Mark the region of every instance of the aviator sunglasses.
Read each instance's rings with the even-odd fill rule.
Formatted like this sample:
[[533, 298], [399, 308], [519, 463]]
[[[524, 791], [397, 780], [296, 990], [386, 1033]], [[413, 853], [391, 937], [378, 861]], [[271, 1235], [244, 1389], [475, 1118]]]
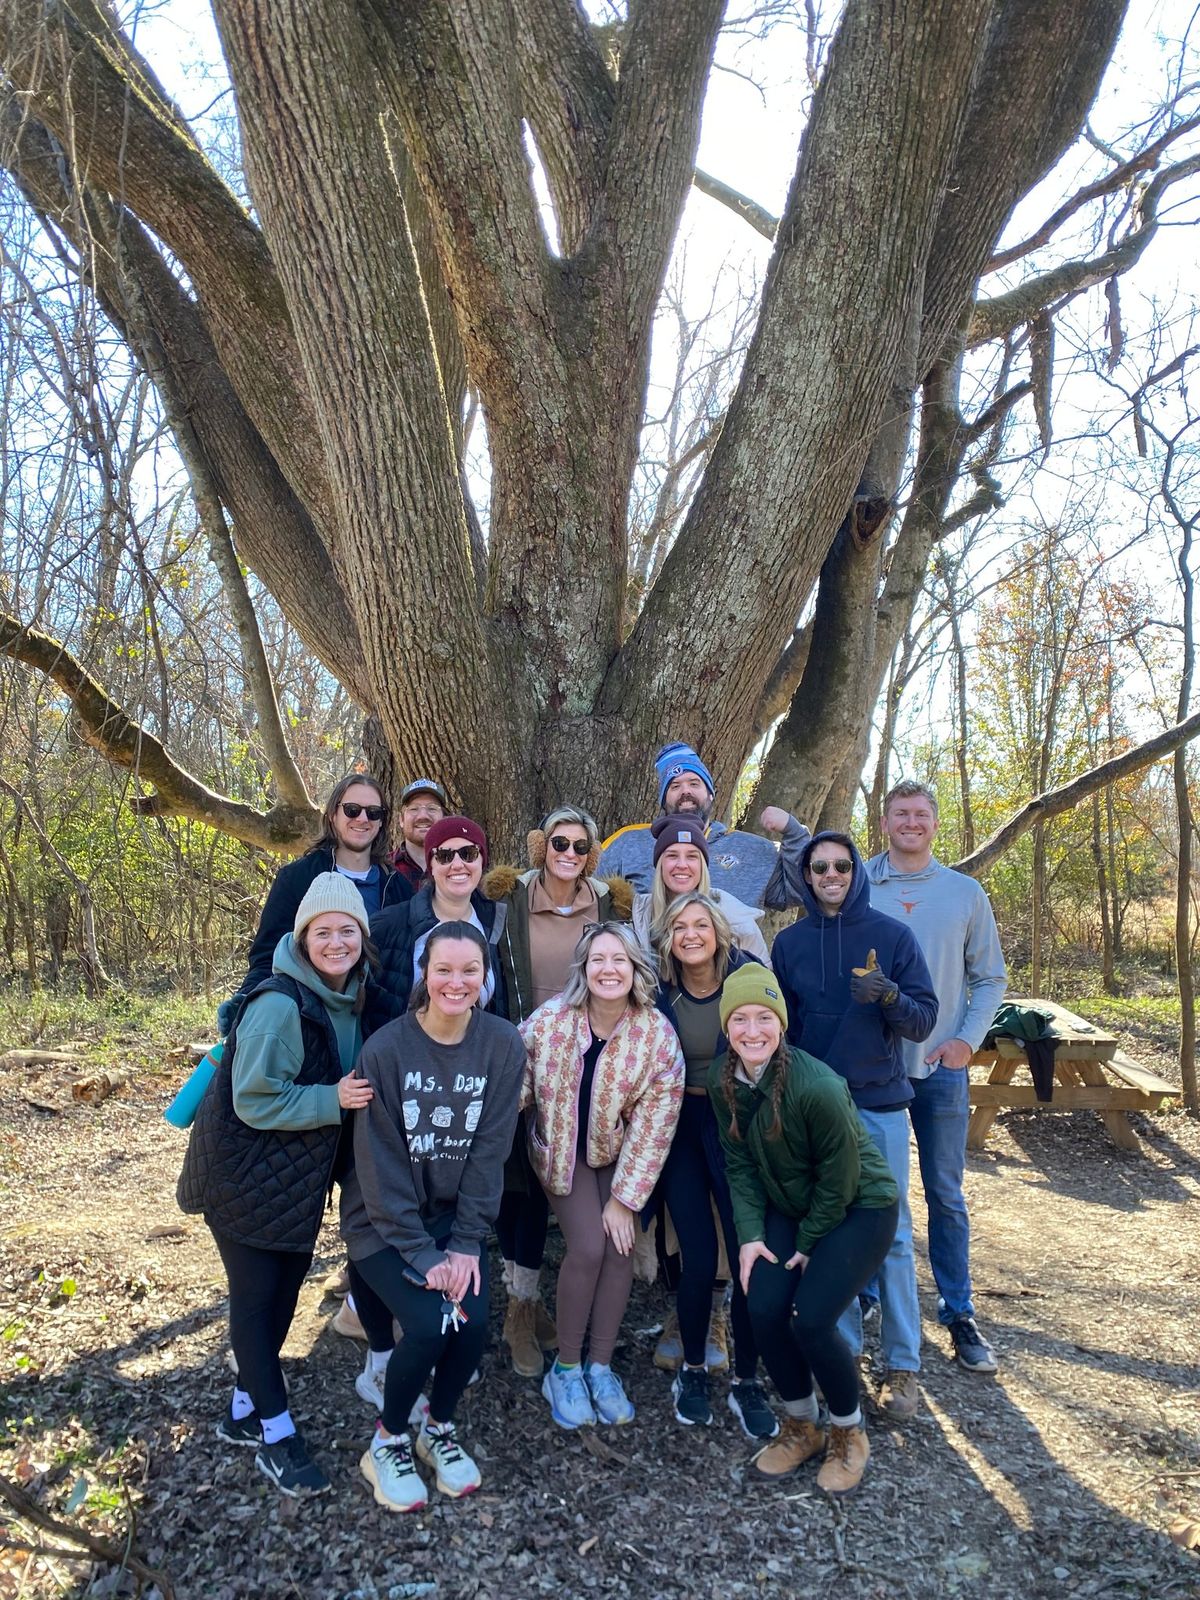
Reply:
[[364, 811], [368, 821], [375, 822], [383, 820], [386, 815], [386, 807], [379, 805], [363, 805], [358, 803], [342, 801], [340, 805], [340, 810], [349, 820], [356, 820]]
[[587, 840], [578, 840], [572, 841], [563, 836], [556, 836], [550, 838], [549, 842], [552, 849], [560, 855], [572, 850], [577, 857], [586, 857], [591, 847]]
[[841, 875], [847, 875], [853, 872], [853, 860], [846, 858], [840, 858], [832, 861], [824, 860], [809, 862], [809, 870], [818, 877], [824, 876], [827, 871], [832, 870]]
[[432, 858], [442, 865], [449, 865], [456, 857], [469, 864], [475, 862], [480, 856], [480, 847], [472, 842], [459, 847], [439, 846], [432, 851]]

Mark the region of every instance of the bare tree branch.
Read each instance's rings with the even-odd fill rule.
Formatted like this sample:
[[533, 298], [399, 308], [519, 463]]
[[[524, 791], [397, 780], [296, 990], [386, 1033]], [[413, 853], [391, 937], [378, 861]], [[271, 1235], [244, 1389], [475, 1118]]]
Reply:
[[774, 240], [778, 227], [779, 219], [758, 203], [702, 169], [696, 168], [693, 175], [693, 184], [701, 192], [724, 205], [738, 215], [763, 237], [770, 241]]

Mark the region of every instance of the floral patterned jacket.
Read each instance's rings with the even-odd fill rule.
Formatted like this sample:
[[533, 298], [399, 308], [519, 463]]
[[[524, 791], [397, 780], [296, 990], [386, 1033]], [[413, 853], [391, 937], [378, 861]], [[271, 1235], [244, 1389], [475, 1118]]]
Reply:
[[[649, 1198], [667, 1157], [678, 1119], [684, 1084], [684, 1062], [675, 1031], [660, 1012], [653, 1008], [627, 1010], [600, 1055], [594, 1074], [586, 1149], [588, 1165], [598, 1169], [617, 1161], [611, 1192], [631, 1210], [640, 1211]], [[585, 1053], [592, 1039], [586, 1007], [573, 1007], [556, 998], [539, 1007], [519, 1028], [528, 1049], [521, 1106], [532, 1110], [527, 1119], [529, 1153], [535, 1173], [551, 1195], [569, 1195], [573, 1184], [577, 1146], [578, 1101]]]

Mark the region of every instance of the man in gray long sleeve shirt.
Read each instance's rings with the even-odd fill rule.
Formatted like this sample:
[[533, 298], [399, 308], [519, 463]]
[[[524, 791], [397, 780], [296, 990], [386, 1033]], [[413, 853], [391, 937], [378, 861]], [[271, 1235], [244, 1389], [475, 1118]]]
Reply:
[[[760, 823], [769, 832], [781, 835], [778, 848], [770, 839], [709, 821], [714, 803], [713, 778], [695, 750], [680, 741], [663, 746], [655, 757], [661, 814], [694, 815], [703, 824], [709, 849], [709, 869], [712, 886], [753, 908], [782, 909], [804, 903], [800, 858], [811, 835], [807, 827], [778, 806], [764, 808]], [[653, 840], [649, 824], [629, 824], [606, 839], [598, 868], [600, 875], [626, 877], [639, 893], [649, 893], [653, 885]]]
[[930, 1263], [939, 1293], [939, 1318], [950, 1332], [959, 1364], [976, 1373], [995, 1373], [996, 1356], [975, 1324], [969, 1261], [969, 1220], [962, 1187], [970, 1105], [968, 1063], [982, 1042], [1006, 989], [1007, 977], [994, 917], [986, 893], [976, 881], [941, 864], [931, 852], [938, 821], [936, 796], [923, 784], [903, 781], [884, 798], [883, 830], [889, 849], [867, 862], [873, 906], [911, 927], [929, 968], [940, 1007], [934, 1030], [923, 1045], [900, 1041], [915, 1097], [908, 1110], [916, 1137], [927, 1206]]

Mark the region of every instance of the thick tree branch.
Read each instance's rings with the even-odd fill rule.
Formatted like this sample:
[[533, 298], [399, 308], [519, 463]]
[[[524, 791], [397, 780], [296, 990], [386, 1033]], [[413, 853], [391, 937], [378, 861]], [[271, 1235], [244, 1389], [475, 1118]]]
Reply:
[[1038, 825], [1075, 807], [1094, 793], [1155, 763], [1200, 735], [1200, 711], [1130, 750], [1109, 759], [1061, 786], [1033, 798], [990, 836], [976, 851], [954, 864], [954, 869], [978, 878], [1018, 839]]
[[157, 792], [148, 806], [144, 801], [138, 809], [183, 816], [216, 828], [255, 847], [273, 852], [289, 851], [314, 834], [320, 816], [316, 809], [278, 803], [266, 814], [216, 793], [173, 761], [161, 742], [131, 719], [58, 639], [23, 625], [16, 617], [0, 612], [0, 652], [50, 677], [69, 698], [86, 742], [112, 764], [132, 771], [140, 781], [153, 784]]
[[738, 215], [763, 237], [769, 241], [774, 241], [780, 220], [758, 203], [702, 169], [696, 168], [693, 174], [693, 184], [700, 192], [724, 205]]
[[968, 341], [970, 348], [1007, 334], [1057, 303], [1129, 270], [1140, 258], [1158, 229], [1158, 205], [1164, 192], [1173, 184], [1200, 172], [1200, 154], [1167, 168], [1150, 182], [1138, 205], [1136, 226], [1116, 245], [1094, 258], [1066, 262], [1000, 295], [977, 303], [970, 325]]

